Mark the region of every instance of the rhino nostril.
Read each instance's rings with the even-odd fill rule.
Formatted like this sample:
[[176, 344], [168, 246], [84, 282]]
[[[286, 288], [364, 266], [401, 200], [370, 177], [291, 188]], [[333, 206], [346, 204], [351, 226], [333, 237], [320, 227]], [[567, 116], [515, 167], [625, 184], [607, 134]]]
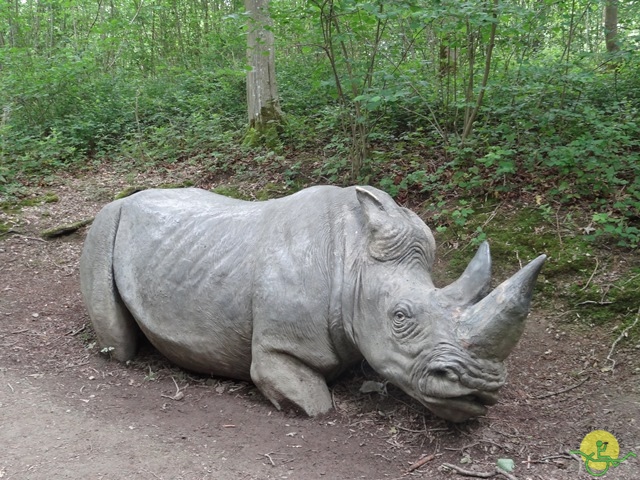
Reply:
[[431, 371], [431, 375], [436, 378], [443, 379], [447, 379], [453, 381], [459, 380], [457, 376], [451, 372], [445, 369], [435, 369]]

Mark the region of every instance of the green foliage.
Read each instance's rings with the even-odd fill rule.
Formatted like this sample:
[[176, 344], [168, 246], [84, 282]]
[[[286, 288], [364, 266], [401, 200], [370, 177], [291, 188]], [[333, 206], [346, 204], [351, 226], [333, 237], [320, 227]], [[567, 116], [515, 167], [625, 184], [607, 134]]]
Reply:
[[[240, 144], [261, 145], [289, 160], [295, 149], [319, 157], [306, 174], [316, 183], [375, 183], [400, 199], [415, 193], [435, 205], [445, 200], [441, 229], [460, 234], [471, 226], [470, 240], [479, 241], [489, 232], [471, 221], [479, 211], [473, 198], [499, 200], [539, 196], [543, 205], [582, 205], [591, 209], [590, 225], [581, 226], [589, 241], [636, 249], [639, 243], [640, 195], [640, 66], [637, 55], [640, 3], [624, 5], [624, 27], [619, 34], [620, 52], [614, 56], [605, 53], [598, 2], [495, 2], [331, 0], [327, 2], [270, 1], [276, 39], [278, 85], [286, 121], [275, 130], [245, 135], [245, 15], [239, 2], [88, 3], [84, 0], [52, 0], [45, 2], [17, 2], [14, 8], [0, 10], [4, 30], [0, 51], [0, 108], [0, 197], [15, 199], [25, 196], [23, 183], [43, 182], [56, 173], [109, 162], [124, 171], [185, 162], [197, 163], [208, 173], [246, 174], [264, 165], [243, 159], [253, 153]], [[300, 185], [301, 167], [285, 175], [290, 188]], [[473, 134], [464, 135], [467, 124], [473, 123]], [[458, 196], [469, 203], [450, 201]]]
[[342, 184], [346, 182], [349, 174], [349, 162], [346, 156], [335, 156], [322, 164], [320, 168], [316, 169], [313, 174], [321, 178], [325, 178], [330, 183]]
[[[616, 216], [606, 212], [602, 213], [595, 213], [592, 218], [593, 222], [596, 226], [593, 234], [587, 237], [594, 240], [606, 237], [610, 237], [620, 246], [624, 247], [637, 248], [640, 243], [640, 229], [634, 226], [630, 225], [628, 219], [624, 217]], [[638, 209], [638, 202], [635, 202], [635, 208]]]

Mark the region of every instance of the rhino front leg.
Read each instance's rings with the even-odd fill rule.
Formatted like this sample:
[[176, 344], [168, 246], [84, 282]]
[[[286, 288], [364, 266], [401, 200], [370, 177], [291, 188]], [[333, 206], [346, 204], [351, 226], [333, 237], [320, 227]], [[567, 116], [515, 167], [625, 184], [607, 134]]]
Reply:
[[285, 353], [258, 349], [252, 353], [251, 379], [260, 390], [274, 405], [279, 410], [289, 405], [301, 410], [309, 416], [314, 416], [328, 412], [332, 407], [332, 401], [330, 393], [323, 376], [296, 358]]

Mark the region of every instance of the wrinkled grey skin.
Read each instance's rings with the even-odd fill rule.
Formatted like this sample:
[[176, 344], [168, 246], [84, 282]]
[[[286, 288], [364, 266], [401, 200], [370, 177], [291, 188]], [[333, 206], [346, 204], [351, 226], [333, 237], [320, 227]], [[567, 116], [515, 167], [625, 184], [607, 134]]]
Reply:
[[171, 361], [187, 369], [208, 374], [251, 380], [277, 408], [290, 404], [311, 416], [329, 411], [333, 403], [326, 383], [364, 357], [377, 372], [443, 418], [457, 422], [484, 414], [505, 381], [504, 360], [519, 339], [529, 308], [534, 283], [545, 257], [541, 256], [490, 292], [490, 261], [488, 245], [484, 243], [460, 279], [443, 289], [435, 288], [430, 275], [436, 246], [430, 230], [414, 213], [397, 205], [387, 194], [372, 187], [318, 187], [310, 188], [284, 198], [262, 202], [239, 201], [198, 189], [148, 190], [106, 205], [96, 218], [86, 240], [80, 264], [82, 293], [101, 347], [113, 347], [113, 357], [125, 362], [135, 355], [140, 331]]

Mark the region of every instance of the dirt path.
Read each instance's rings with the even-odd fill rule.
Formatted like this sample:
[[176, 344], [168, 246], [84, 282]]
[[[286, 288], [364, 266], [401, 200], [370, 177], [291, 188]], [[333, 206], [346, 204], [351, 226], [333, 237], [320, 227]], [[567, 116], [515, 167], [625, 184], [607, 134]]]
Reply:
[[[612, 343], [599, 331], [580, 332], [567, 323], [562, 311], [534, 311], [523, 339], [509, 360], [510, 379], [499, 404], [491, 409], [487, 417], [458, 426], [438, 420], [392, 386], [387, 396], [357, 392], [363, 380], [377, 378], [366, 365], [345, 376], [333, 388], [336, 410], [322, 418], [310, 419], [275, 410], [250, 383], [196, 376], [175, 368], [151, 350], [128, 366], [111, 361], [98, 352], [79, 293], [76, 268], [85, 232], [45, 243], [37, 237], [41, 229], [92, 216], [126, 182], [112, 173], [83, 180], [70, 179], [53, 189], [60, 202], [25, 208], [17, 215], [2, 214], [1, 221], [15, 221], [14, 233], [0, 237], [0, 479], [329, 479], [464, 478], [441, 467], [448, 462], [470, 470], [490, 472], [498, 458], [513, 458], [517, 479], [589, 479], [581, 463], [564, 452], [578, 449], [584, 435], [599, 428], [613, 433], [619, 442], [621, 455], [634, 450], [640, 457], [640, 347], [622, 341], [614, 353], [617, 363], [613, 372], [605, 360]], [[640, 459], [635, 458], [611, 469], [604, 478], [634, 480], [640, 477]], [[407, 469], [425, 454], [434, 458], [412, 472]]]

